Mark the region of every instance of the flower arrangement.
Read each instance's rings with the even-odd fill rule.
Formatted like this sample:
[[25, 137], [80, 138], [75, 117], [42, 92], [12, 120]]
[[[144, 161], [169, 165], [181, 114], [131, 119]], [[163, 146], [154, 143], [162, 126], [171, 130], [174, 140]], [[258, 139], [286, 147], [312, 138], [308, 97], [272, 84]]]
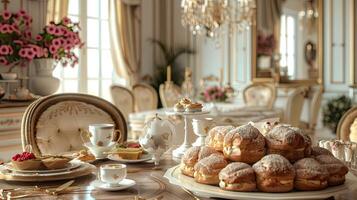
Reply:
[[227, 100], [228, 99], [228, 95], [226, 90], [224, 87], [216, 86], [208, 86], [201, 94], [202, 100], [206, 102], [223, 102]]
[[52, 22], [44, 28], [42, 33], [36, 35], [35, 40], [37, 45], [44, 49], [44, 53], [43, 58], [52, 58], [59, 62], [61, 62], [64, 67], [69, 64], [73, 67], [74, 65], [78, 63], [78, 58], [74, 52], [74, 48], [80, 48], [85, 44], [81, 40], [79, 34], [80, 27], [78, 23], [73, 23], [68, 17], [64, 17], [59, 23]]
[[257, 54], [258, 56], [263, 55], [270, 56], [272, 55], [276, 45], [275, 39], [273, 34], [266, 36], [262, 34], [259, 34], [257, 38]]
[[329, 100], [325, 106], [323, 108], [323, 124], [329, 128], [335, 133], [336, 133], [337, 126], [340, 120], [344, 113], [352, 107], [352, 102], [350, 98], [343, 95], [343, 96]]
[[12, 13], [5, 9], [0, 16], [0, 65], [4, 65], [9, 67], [10, 72], [13, 68], [13, 67], [17, 65], [24, 66], [26, 62], [42, 56], [43, 52], [41, 48], [31, 42], [31, 32], [30, 30], [32, 22], [32, 18], [23, 10], [21, 10], [16, 13]]

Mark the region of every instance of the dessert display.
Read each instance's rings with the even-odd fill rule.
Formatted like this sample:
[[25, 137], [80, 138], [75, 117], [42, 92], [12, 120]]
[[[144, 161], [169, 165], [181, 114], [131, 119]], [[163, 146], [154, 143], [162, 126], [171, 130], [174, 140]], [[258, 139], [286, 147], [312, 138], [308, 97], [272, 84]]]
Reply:
[[202, 159], [211, 155], [212, 154], [220, 154], [214, 148], [208, 147], [199, 147], [195, 146], [197, 147], [192, 147], [186, 151], [181, 161], [181, 169], [182, 173], [188, 176], [193, 177], [194, 177], [194, 171], [195, 173], [194, 167], [197, 162]]
[[257, 128], [250, 124], [247, 124], [234, 129], [230, 131], [225, 135], [224, 139], [223, 148], [223, 152], [226, 158], [232, 161], [236, 161], [243, 162], [250, 164], [252, 164], [260, 160], [265, 154], [265, 139], [264, 137]]
[[345, 176], [348, 172], [348, 169], [341, 161], [334, 157], [329, 155], [320, 155], [315, 157], [315, 159], [323, 166], [327, 168], [329, 174], [328, 181], [328, 185], [331, 186], [339, 185], [344, 183], [345, 181]]
[[252, 166], [256, 174], [257, 187], [260, 191], [267, 192], [287, 192], [291, 191], [294, 187], [295, 170], [292, 164], [284, 157], [280, 155], [276, 154], [271, 154], [265, 156], [259, 161]]
[[73, 156], [74, 158], [83, 162], [91, 162], [96, 160], [95, 156], [88, 151], [86, 150], [82, 150], [77, 153], [74, 153]]
[[300, 129], [286, 125], [278, 125], [273, 128], [268, 132], [266, 136], [267, 148], [267, 154], [279, 154], [287, 158], [290, 162], [294, 162], [302, 158], [304, 158], [306, 145], [304, 136], [300, 133], [302, 132]]
[[329, 174], [325, 166], [321, 165], [318, 161], [313, 158], [304, 158], [294, 163], [294, 167], [296, 172], [296, 175], [294, 185], [295, 189], [300, 190], [308, 191], [315, 190], [320, 190], [325, 188], [328, 187], [328, 182]]
[[[279, 192], [304, 191], [311, 191], [322, 190], [330, 186], [340, 185], [344, 183], [348, 169], [343, 162], [333, 156], [338, 153], [333, 154], [327, 149], [320, 147], [312, 147], [312, 142], [310, 136], [304, 133], [301, 129], [287, 125], [275, 125], [267, 132], [265, 136], [252, 124], [248, 124], [236, 128], [232, 126], [216, 126], [210, 130], [206, 139], [206, 147], [194, 147], [188, 150], [182, 158], [179, 168], [179, 172], [188, 177], [194, 177], [193, 181], [203, 184], [213, 185], [218, 187], [223, 190], [242, 192], [252, 192], [257, 191], [275, 193]], [[346, 149], [354, 149], [354, 143], [343, 144], [345, 149], [344, 157], [348, 157], [353, 155], [346, 155]], [[330, 149], [336, 148], [340, 148], [338, 142], [329, 141]]]
[[219, 177], [220, 180], [219, 187], [225, 190], [236, 191], [244, 192], [255, 191], [256, 189], [256, 178], [255, 173], [252, 167], [249, 165], [245, 163], [239, 162], [229, 163], [224, 169], [220, 170]]
[[42, 163], [41, 159], [37, 158], [36, 157], [33, 153], [29, 152], [22, 152], [24, 153], [17, 154], [12, 157], [11, 162], [14, 168], [18, 169], [19, 170], [34, 170], [43, 169], [44, 167]]
[[194, 167], [195, 172], [194, 173], [194, 179], [199, 183], [207, 184], [212, 185], [218, 185], [220, 181], [219, 178], [219, 173], [222, 169], [226, 167], [228, 163], [225, 159], [223, 155], [215, 154], [213, 154], [209, 156], [204, 158], [197, 162], [197, 163]]
[[201, 103], [193, 102], [188, 98], [185, 97], [185, 98], [180, 99], [174, 106], [174, 111], [177, 112], [201, 112], [203, 107], [203, 105]]
[[211, 147], [218, 151], [223, 152], [223, 144], [225, 135], [230, 131], [236, 127], [233, 126], [217, 126], [213, 128], [208, 132], [208, 135], [205, 142], [207, 146]]

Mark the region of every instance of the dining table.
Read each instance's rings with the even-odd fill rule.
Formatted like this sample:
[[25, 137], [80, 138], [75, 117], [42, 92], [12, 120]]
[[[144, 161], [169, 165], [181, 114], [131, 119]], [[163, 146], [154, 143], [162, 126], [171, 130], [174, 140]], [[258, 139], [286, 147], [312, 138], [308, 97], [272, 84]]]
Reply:
[[[186, 189], [169, 183], [169, 182], [164, 176], [166, 170], [179, 164], [179, 160], [174, 160], [171, 156], [171, 151], [165, 153], [159, 165], [155, 166], [151, 161], [132, 164], [127, 164], [127, 178], [131, 179], [136, 181], [136, 185], [125, 190], [110, 192], [95, 188], [93, 184], [97, 179], [98, 170], [89, 175], [75, 179], [73, 184], [64, 191], [64, 192], [57, 195], [46, 194], [42, 194], [38, 196], [31, 196], [20, 198], [23, 199], [39, 200], [48, 199], [84, 199], [89, 200], [93, 199], [124, 200], [177, 200], [208, 200], [208, 198], [199, 197]], [[50, 182], [7, 182], [0, 179], [0, 199], [7, 199], [3, 195], [7, 192], [11, 191], [28, 190], [34, 188], [57, 188], [69, 180]], [[357, 187], [356, 189], [350, 190], [344, 193], [329, 197], [326, 199], [345, 200], [355, 200], [357, 196]], [[110, 160], [99, 160], [93, 163], [99, 170], [99, 166], [105, 164], [118, 163]]]

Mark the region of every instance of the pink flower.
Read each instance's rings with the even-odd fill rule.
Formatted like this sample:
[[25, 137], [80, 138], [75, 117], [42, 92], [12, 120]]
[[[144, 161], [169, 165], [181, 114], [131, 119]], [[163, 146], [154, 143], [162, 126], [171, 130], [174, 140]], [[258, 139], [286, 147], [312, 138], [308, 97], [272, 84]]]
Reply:
[[51, 54], [55, 54], [57, 51], [57, 50], [56, 46], [51, 45], [49, 49], [49, 50]]
[[61, 45], [61, 39], [59, 38], [55, 38], [57, 39], [52, 40], [52, 45], [56, 46], [58, 49]]
[[1, 45], [0, 48], [0, 54], [3, 55], [7, 55], [11, 52], [10, 51], [8, 47], [8, 45]]
[[71, 19], [67, 17], [64, 17], [62, 20], [64, 25], [67, 25], [71, 23]]
[[19, 40], [15, 40], [13, 41], [16, 45], [17, 44], [21, 46], [23, 45], [23, 41]]
[[36, 52], [34, 52], [34, 50], [32, 48], [28, 48], [27, 51], [27, 58], [30, 60], [34, 60], [32, 59], [36, 56]]
[[56, 27], [55, 26], [54, 35], [59, 36], [63, 35], [63, 33], [61, 29], [61, 28]]
[[40, 35], [36, 35], [35, 39], [37, 40], [35, 41], [40, 41], [44, 38]]
[[4, 12], [2, 14], [3, 19], [6, 20], [10, 19], [11, 15], [11, 14], [8, 10], [4, 10]]
[[8, 63], [8, 62], [5, 57], [1, 56], [0, 57], [0, 64], [5, 65], [9, 64]]
[[21, 48], [23, 49], [20, 49], [19, 53], [20, 57], [25, 58], [26, 58], [27, 54], [27, 52], [25, 48]]
[[12, 55], [14, 53], [13, 48], [9, 45], [7, 45], [9, 51], [9, 55]]
[[46, 29], [47, 33], [52, 34], [56, 33], [55, 32], [56, 27], [52, 25], [51, 26], [47, 26]]
[[25, 10], [21, 9], [22, 10], [19, 10], [17, 14], [20, 16], [24, 16], [28, 14], [27, 13]]
[[3, 24], [1, 27], [0, 32], [4, 34], [8, 33], [10, 31], [9, 26], [8, 24]]

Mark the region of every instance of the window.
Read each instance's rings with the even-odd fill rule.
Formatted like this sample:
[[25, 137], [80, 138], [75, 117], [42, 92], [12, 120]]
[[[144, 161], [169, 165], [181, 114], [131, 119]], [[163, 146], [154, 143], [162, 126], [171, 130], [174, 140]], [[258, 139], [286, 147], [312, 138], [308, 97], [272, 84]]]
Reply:
[[280, 44], [280, 51], [281, 55], [280, 66], [286, 68], [287, 68], [287, 75], [289, 76], [293, 76], [295, 75], [296, 61], [296, 56], [295, 52], [296, 46], [295, 42], [296, 40], [296, 19], [293, 15], [287, 14], [283, 14], [281, 17], [281, 23]]
[[69, 4], [68, 15], [73, 21], [80, 22], [82, 38], [85, 43], [84, 47], [78, 52], [79, 58], [79, 64], [73, 68], [69, 66], [65, 67], [57, 66], [54, 72], [55, 76], [61, 79], [61, 84], [58, 92], [77, 92], [86, 93], [99, 96], [109, 100], [110, 98], [110, 86], [117, 78], [113, 72], [113, 67], [110, 49], [109, 35], [108, 8], [108, 0], [69, 0]]

